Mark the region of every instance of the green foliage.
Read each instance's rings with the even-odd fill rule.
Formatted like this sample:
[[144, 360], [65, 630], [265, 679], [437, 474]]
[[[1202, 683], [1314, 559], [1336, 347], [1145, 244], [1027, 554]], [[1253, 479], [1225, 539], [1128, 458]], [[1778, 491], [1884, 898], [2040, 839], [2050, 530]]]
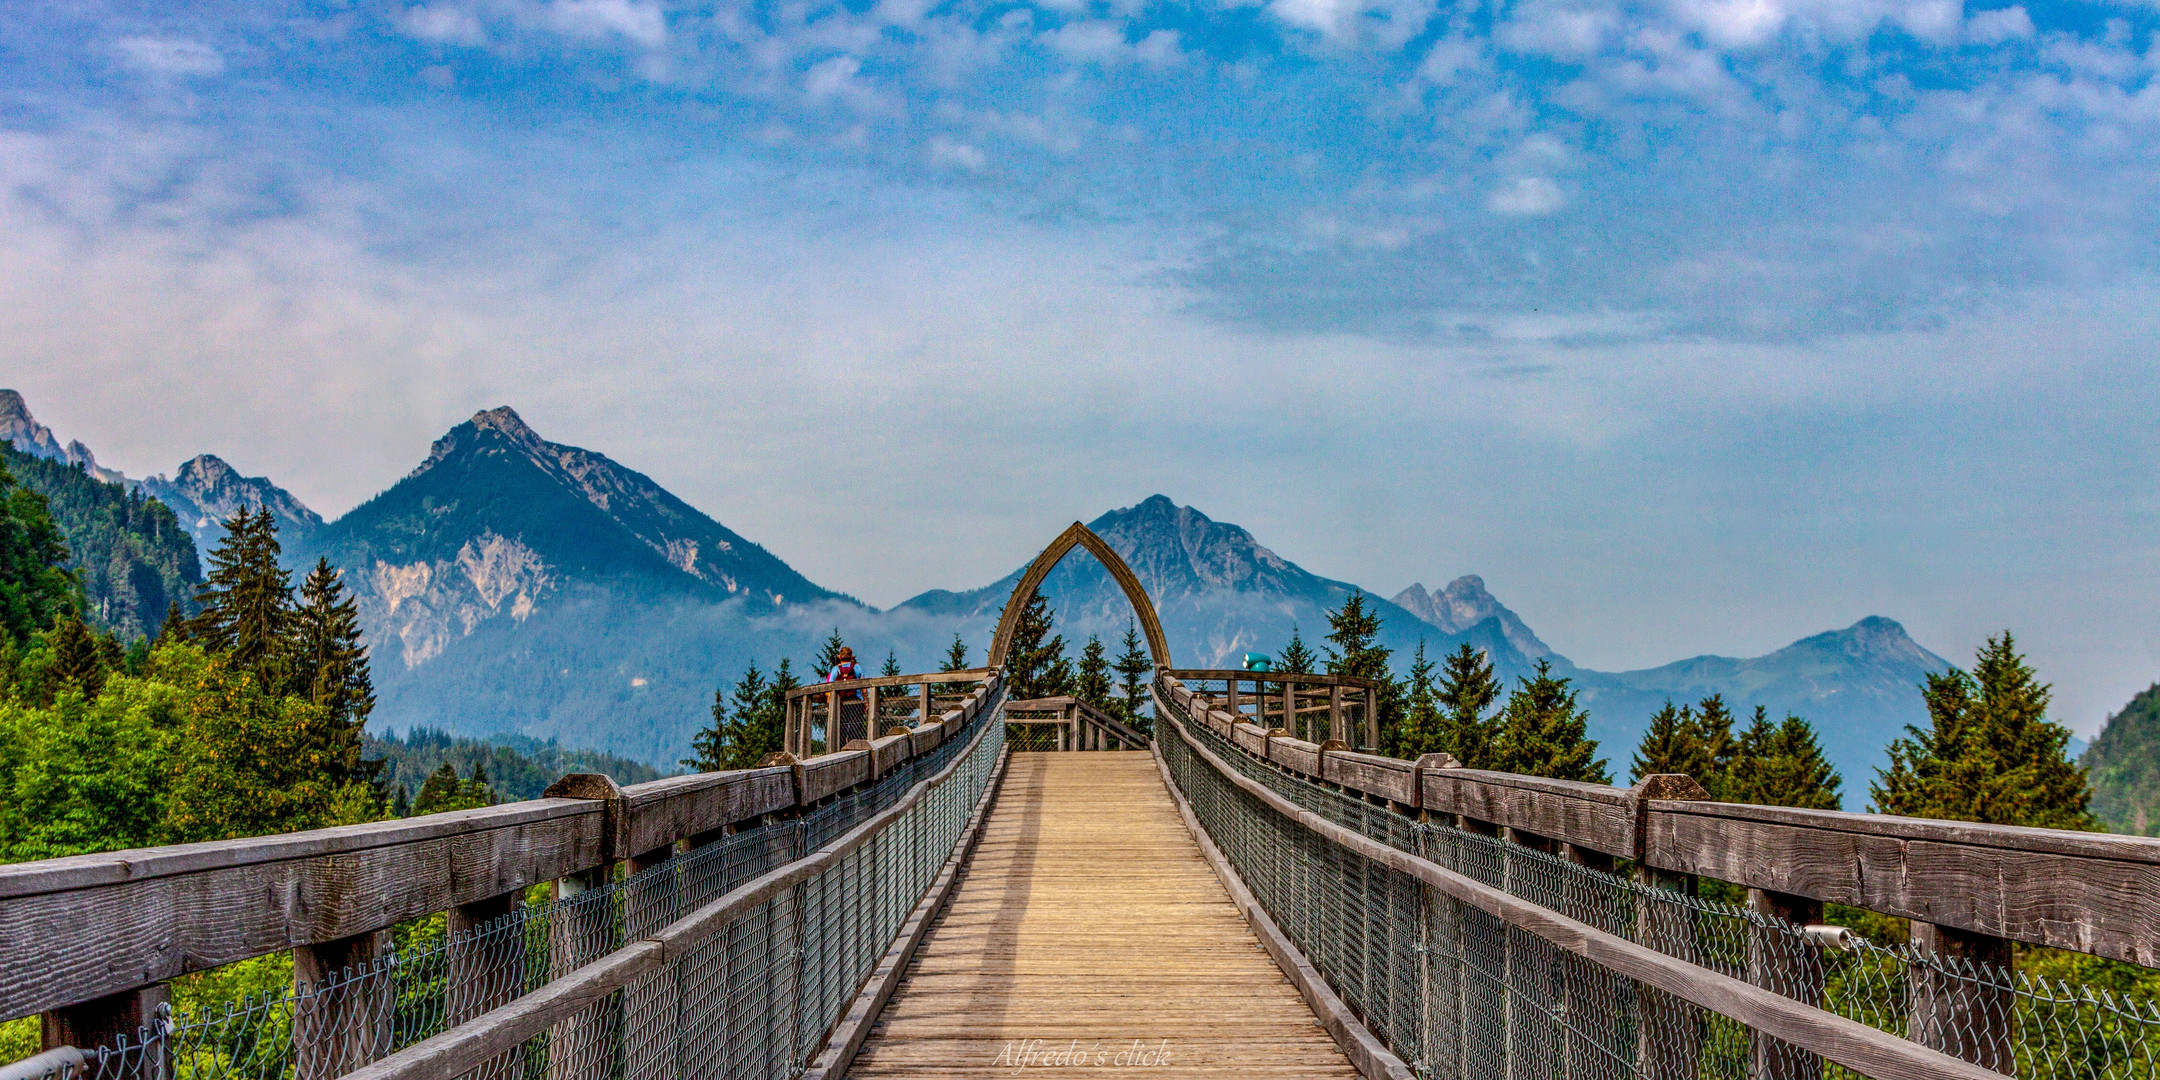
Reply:
[[1112, 681], [1110, 675], [1110, 664], [1105, 648], [1097, 635], [1091, 635], [1083, 648], [1074, 683], [1073, 696], [1115, 717], [1119, 711], [1112, 697]]
[[753, 662], [733, 689], [731, 700], [723, 700], [723, 691], [716, 691], [712, 709], [713, 725], [699, 733], [693, 741], [695, 756], [681, 761], [684, 766], [699, 771], [753, 768], [767, 755], [781, 750], [784, 739], [786, 694], [795, 682], [785, 659], [772, 682]]
[[78, 606], [78, 581], [66, 567], [71, 556], [62, 533], [50, 515], [45, 497], [18, 484], [12, 472], [0, 465], [0, 635], [12, 643], [23, 643], [52, 625], [61, 614]]
[[211, 568], [197, 597], [201, 612], [192, 622], [189, 633], [209, 650], [224, 654], [234, 667], [255, 675], [268, 685], [284, 686], [289, 659], [289, 635], [294, 615], [289, 575], [279, 563], [281, 552], [273, 516], [267, 508], [259, 511], [242, 508], [226, 524], [226, 535], [210, 555]]
[[367, 649], [362, 640], [356, 601], [346, 593], [338, 571], [321, 558], [303, 582], [299, 604], [292, 614], [288, 688], [327, 709], [334, 720], [351, 730], [356, 755], [359, 733], [375, 703]]
[[103, 686], [110, 667], [97, 640], [79, 615], [71, 613], [61, 618], [47, 638], [53, 655], [49, 671], [51, 688], [58, 693], [72, 690], [88, 700], [96, 700]]
[[1027, 700], [1069, 694], [1076, 678], [1070, 661], [1066, 656], [1063, 636], [1054, 634], [1054, 618], [1039, 588], [1031, 595], [1016, 623], [1013, 638], [1006, 657], [1007, 693], [1011, 700]]
[[1445, 722], [1439, 707], [1433, 675], [1436, 666], [1427, 658], [1425, 641], [1421, 638], [1415, 652], [1406, 684], [1407, 696], [1403, 721], [1389, 732], [1393, 737], [1385, 752], [1399, 757], [1414, 759], [1426, 753], [1445, 752], [1449, 740]]
[[2134, 696], [2116, 715], [2111, 716], [2080, 762], [2087, 769], [2093, 792], [2091, 813], [2111, 830], [2148, 836], [2160, 834], [2160, 682]]
[[841, 650], [846, 647], [837, 626], [821, 647], [819, 655], [812, 663], [812, 669], [820, 680], [828, 677], [840, 661]]
[[1499, 731], [1499, 718], [1486, 712], [1498, 698], [1501, 687], [1495, 676], [1489, 655], [1465, 642], [1446, 658], [1436, 701], [1444, 728], [1444, 741], [1436, 749], [1450, 754], [1466, 768], [1492, 768]]
[[[1375, 681], [1379, 728], [1386, 743], [1400, 737], [1393, 733], [1400, 724], [1405, 705], [1403, 686], [1393, 675], [1389, 665], [1391, 650], [1377, 643], [1382, 622], [1359, 591], [1353, 591], [1340, 608], [1327, 612], [1330, 625], [1325, 673], [1369, 679]], [[1340, 738], [1342, 733], [1330, 732], [1330, 736]]]
[[0, 459], [25, 490], [43, 495], [50, 517], [72, 554], [67, 564], [79, 581], [86, 601], [86, 615], [97, 625], [125, 640], [157, 634], [168, 607], [186, 602], [202, 578], [194, 541], [163, 502], [92, 476], [80, 466], [37, 458], [0, 443]]
[[1112, 663], [1112, 669], [1118, 676], [1115, 714], [1145, 734], [1151, 731], [1150, 687], [1153, 662], [1143, 646], [1135, 625], [1130, 619], [1121, 643], [1121, 651]]
[[898, 662], [895, 650], [889, 649], [879, 674], [880, 678], [888, 678], [899, 677], [905, 674]]
[[2084, 771], [2063, 756], [2070, 731], [2045, 719], [2052, 692], [2018, 654], [2008, 631], [1981, 647], [1971, 674], [1956, 669], [1930, 676], [1923, 692], [1931, 720], [1928, 729], [1912, 726], [1889, 747], [1891, 762], [1870, 789], [1877, 812], [1920, 817], [2051, 828], [2092, 829], [2098, 824], [2087, 810], [2092, 796]]
[[957, 633], [939, 669], [943, 672], [961, 671], [967, 669], [967, 647], [961, 635]]
[[1692, 706], [1675, 707], [1669, 699], [1653, 716], [1633, 759], [1630, 780], [1637, 782], [1650, 775], [1665, 774], [1684, 774], [1693, 778], [1707, 790], [1716, 780], [1715, 761], [1710, 748], [1702, 738]]
[[410, 810], [414, 816], [491, 806], [503, 801], [489, 783], [483, 762], [475, 762], [470, 778], [460, 779], [454, 766], [445, 761], [426, 779]]
[[1319, 658], [1302, 640], [1298, 626], [1293, 624], [1292, 636], [1288, 644], [1274, 662], [1273, 667], [1274, 672], [1293, 673], [1314, 673], [1319, 663]]
[[1605, 763], [1596, 757], [1597, 743], [1586, 737], [1587, 713], [1579, 707], [1568, 678], [1552, 676], [1550, 661], [1540, 659], [1532, 676], [1521, 678], [1499, 713], [1492, 768], [1515, 773], [1594, 783], [1610, 783]]
[[394, 801], [402, 793], [408, 804], [400, 816], [410, 812], [410, 800], [433, 772], [447, 762], [460, 774], [470, 775], [477, 768], [483, 769], [495, 791], [507, 802], [539, 797], [546, 787], [564, 775], [578, 772], [607, 774], [623, 786], [660, 778], [661, 772], [648, 764], [587, 749], [565, 749], [555, 742], [514, 735], [499, 735], [486, 739], [458, 736], [439, 729], [418, 727], [396, 736], [364, 736], [363, 758], [378, 763], [382, 782]]
[[1765, 708], [1758, 706], [1748, 727], [1739, 735], [1731, 764], [1724, 773], [1719, 798], [1732, 802], [1829, 810], [1840, 809], [1841, 778], [1822, 751], [1812, 725], [1798, 716], [1788, 714], [1780, 724], [1770, 724]]

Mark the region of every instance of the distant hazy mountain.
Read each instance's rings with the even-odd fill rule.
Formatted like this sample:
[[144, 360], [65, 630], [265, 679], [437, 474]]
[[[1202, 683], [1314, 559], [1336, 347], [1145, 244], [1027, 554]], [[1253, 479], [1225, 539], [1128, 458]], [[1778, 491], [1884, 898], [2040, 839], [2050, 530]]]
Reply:
[[99, 466], [90, 450], [79, 441], [71, 441], [63, 447], [50, 429], [36, 420], [20, 393], [11, 389], [0, 389], [0, 438], [17, 450], [35, 457], [84, 467], [89, 474], [108, 483], [126, 483], [126, 478], [118, 472]]
[[1421, 583], [1414, 583], [1393, 598], [1393, 603], [1429, 625], [1449, 634], [1463, 633], [1488, 620], [1496, 620], [1509, 643], [1530, 660], [1556, 655], [1517, 615], [1498, 602], [1487, 589], [1484, 580], [1476, 575], [1465, 575], [1455, 579], [1437, 594], [1427, 592]]
[[172, 603], [186, 613], [194, 612], [193, 595], [202, 578], [195, 545], [168, 507], [156, 500], [86, 473], [63, 458], [45, 459], [0, 444], [0, 458], [22, 487], [44, 496], [53, 521], [59, 527], [70, 553], [69, 568], [78, 575], [95, 624], [116, 634], [124, 641], [156, 633]]
[[2100, 733], [2081, 756], [2080, 763], [2088, 770], [2094, 794], [2091, 810], [2113, 831], [2152, 836], [2160, 833], [2160, 683], [2136, 694], [2119, 712], [2109, 717]]
[[[1088, 525], [1129, 564], [1156, 605], [1178, 667], [1238, 666], [1246, 652], [1279, 654], [1295, 628], [1313, 650], [1324, 655], [1328, 611], [1339, 607], [1358, 587], [1310, 573], [1258, 543], [1245, 528], [1218, 521], [1158, 494], [1136, 505], [1104, 513]], [[1045, 579], [1043, 591], [1055, 608], [1058, 628], [1075, 652], [1091, 633], [1115, 647], [1131, 618], [1131, 605], [1100, 563], [1084, 550], [1075, 550]], [[1494, 653], [1498, 664], [1510, 673], [1526, 669], [1528, 661], [1508, 639], [1502, 619], [1495, 615], [1452, 631], [1429, 627], [1395, 603], [1367, 593], [1383, 624], [1382, 641], [1405, 653], [1426, 637], [1429, 650], [1452, 649], [1456, 640], [1470, 640]], [[1024, 565], [990, 585], [965, 592], [931, 591], [904, 602], [894, 612], [945, 618], [972, 640], [986, 640], [1025, 569]]]
[[159, 474], [139, 482], [142, 490], [171, 507], [205, 553], [225, 537], [224, 525], [238, 509], [270, 509], [277, 524], [281, 542], [288, 547], [307, 547], [324, 524], [321, 516], [265, 477], [242, 477], [232, 466], [214, 455], [202, 454], [182, 464], [171, 480]]

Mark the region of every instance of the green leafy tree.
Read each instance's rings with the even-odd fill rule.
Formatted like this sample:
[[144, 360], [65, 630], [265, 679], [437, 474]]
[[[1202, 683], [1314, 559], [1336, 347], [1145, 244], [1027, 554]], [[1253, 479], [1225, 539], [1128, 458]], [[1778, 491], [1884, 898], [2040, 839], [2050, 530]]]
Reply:
[[1738, 736], [1732, 762], [1724, 776], [1720, 798], [1733, 802], [1830, 810], [1839, 809], [1842, 780], [1821, 749], [1812, 725], [1796, 715], [1787, 715], [1781, 723], [1772, 725], [1763, 706], [1757, 706], [1750, 723]]
[[1592, 783], [1610, 783], [1604, 762], [1596, 757], [1597, 743], [1586, 736], [1587, 713], [1578, 706], [1569, 678], [1552, 676], [1550, 661], [1540, 659], [1532, 676], [1519, 678], [1517, 686], [1501, 709], [1493, 768], [1516, 773]]
[[1971, 674], [1956, 669], [1929, 676], [1923, 692], [1930, 718], [1928, 728], [1908, 725], [1907, 735], [1890, 744], [1891, 766], [1879, 771], [1871, 792], [1877, 812], [1908, 816], [2063, 829], [2092, 829], [2097, 826], [2088, 809], [2092, 795], [2084, 770], [2064, 757], [2069, 730], [2045, 718], [2052, 694], [2018, 653], [2007, 630], [1980, 648]]
[[1117, 714], [1144, 734], [1151, 730], [1150, 719], [1142, 713], [1149, 703], [1153, 662], [1144, 649], [1135, 625], [1130, 619], [1121, 644], [1121, 651], [1112, 664], [1112, 669], [1118, 676]]
[[1501, 691], [1488, 655], [1466, 642], [1446, 657], [1436, 702], [1442, 711], [1446, 738], [1438, 749], [1455, 757], [1465, 768], [1492, 768], [1498, 731], [1498, 718], [1488, 713]]
[[961, 635], [956, 633], [945, 657], [941, 663], [940, 671], [947, 672], [966, 670], [968, 666], [967, 657], [968, 649]]
[[1277, 672], [1302, 674], [1315, 672], [1319, 664], [1319, 658], [1302, 640], [1298, 626], [1294, 624], [1291, 640], [1274, 662], [1273, 669]]
[[19, 485], [12, 473], [0, 465], [0, 630], [11, 643], [27, 643], [34, 635], [49, 628], [65, 612], [78, 608], [77, 579], [66, 569], [71, 554], [50, 514], [44, 497]]
[[171, 754], [184, 694], [178, 686], [148, 678], [113, 677], [95, 700], [64, 693], [48, 707], [0, 699], [0, 861], [17, 862], [160, 844], [169, 839], [163, 827], [167, 789], [173, 776]]
[[1112, 695], [1111, 669], [1106, 650], [1098, 636], [1091, 635], [1083, 648], [1074, 683], [1073, 697], [1114, 716], [1119, 713]]
[[289, 576], [279, 563], [281, 552], [271, 511], [242, 508], [226, 524], [227, 533], [210, 555], [210, 572], [197, 598], [201, 610], [191, 634], [211, 651], [223, 654], [235, 669], [253, 674], [270, 686], [282, 686], [294, 613]]
[[1009, 697], [1015, 700], [1027, 700], [1068, 694], [1073, 687], [1074, 677], [1071, 663], [1065, 654], [1064, 638], [1054, 633], [1054, 618], [1046, 599], [1038, 588], [1027, 601], [1018, 620], [1006, 657]]

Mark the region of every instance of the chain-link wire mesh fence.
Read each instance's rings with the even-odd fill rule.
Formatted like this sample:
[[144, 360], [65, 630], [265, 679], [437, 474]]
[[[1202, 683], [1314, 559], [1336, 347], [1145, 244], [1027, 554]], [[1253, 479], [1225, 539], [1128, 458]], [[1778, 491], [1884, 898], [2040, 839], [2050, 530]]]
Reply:
[[[871, 786], [846, 793], [802, 816], [759, 823], [615, 881], [573, 880], [559, 895], [452, 934], [441, 915], [399, 928], [386, 955], [325, 977], [178, 1015], [164, 1008], [153, 1027], [88, 1053], [82, 1065], [53, 1067], [53, 1080], [207, 1080], [335, 1077], [537, 990], [549, 981], [659, 930], [758, 876], [809, 854], [895, 804], [921, 782], [947, 768], [987, 724], [997, 731], [973, 750], [977, 758], [1004, 746], [995, 691], [974, 722], [928, 754], [908, 760]], [[877, 937], [882, 921], [862, 922], [864, 897], [821, 878], [808, 888], [805, 906], [746, 920], [724, 935], [732, 955], [756, 949], [772, 918], [792, 918], [789, 940], [816, 944], [818, 965], [840, 958], [826, 935], [835, 933], [850, 944], [850, 961], [867, 949], [882, 950], [899, 925]], [[566, 1027], [582, 1034], [552, 1040], [519, 1058], [519, 1066], [475, 1074], [492, 1078], [608, 1075], [566, 1068], [586, 1044], [620, 1046], [620, 1001], [608, 1017]], [[855, 853], [838, 873], [850, 883], [870, 873], [878, 891], [870, 902], [881, 921], [930, 853], [921, 815], [910, 814], [911, 862], [896, 861], [884, 836], [872, 843], [878, 862]], [[837, 975], [822, 966], [805, 983], [820, 1000], [840, 992]], [[950, 782], [939, 789], [940, 808], [952, 799]], [[931, 874], [952, 845], [935, 853]], [[908, 905], [930, 881], [923, 876]]]
[[[1838, 1078], [1858, 1074], [1609, 971], [1303, 828], [1217, 772], [1172, 730], [1158, 738], [1172, 776], [1212, 838], [1265, 908], [1374, 1034], [1423, 1075], [1440, 1077], [1577, 1078]], [[1169, 706], [1184, 730], [1227, 766], [1287, 801], [1351, 831], [1659, 952], [2016, 1076], [2089, 1080], [2160, 1077], [2160, 1010], [2092, 989], [2039, 981], [2009, 971], [1801, 927], [1479, 833], [1415, 819], [1282, 771], [1251, 756]]]

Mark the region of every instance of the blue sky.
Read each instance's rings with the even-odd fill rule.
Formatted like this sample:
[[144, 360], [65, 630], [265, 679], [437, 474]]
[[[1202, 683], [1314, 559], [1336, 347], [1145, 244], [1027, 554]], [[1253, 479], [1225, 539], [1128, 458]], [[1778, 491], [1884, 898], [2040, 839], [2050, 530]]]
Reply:
[[1308, 568], [1385, 591], [1477, 571], [1557, 649], [1598, 668], [1645, 666], [1700, 652], [1751, 654], [1880, 612], [1955, 659], [2004, 626], [2016, 629], [2081, 732], [2160, 674], [2154, 408], [2160, 325], [2160, 8], [2139, 0], [1960, 7], [1954, 0], [1273, 0], [1264, 3], [543, 0], [138, 4], [0, 4], [0, 371], [53, 426], [134, 476], [213, 450], [334, 515], [399, 477], [441, 431], [479, 408], [512, 403], [548, 437], [606, 450], [774, 549], [820, 582], [887, 604], [928, 586], [974, 587], [1013, 567], [1065, 522], [1162, 492], [1245, 526]]

